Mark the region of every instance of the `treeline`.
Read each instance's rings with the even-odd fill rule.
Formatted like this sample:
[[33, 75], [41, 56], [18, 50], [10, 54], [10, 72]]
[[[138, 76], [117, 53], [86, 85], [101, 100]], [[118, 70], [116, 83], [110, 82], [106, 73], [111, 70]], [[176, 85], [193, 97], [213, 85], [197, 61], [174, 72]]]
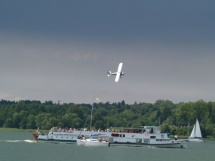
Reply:
[[[195, 102], [181, 103], [175, 104], [168, 100], [159, 100], [154, 103], [141, 103], [127, 104], [123, 101], [118, 103], [93, 103], [93, 112], [92, 127], [95, 129], [102, 129], [114, 127], [137, 127], [151, 125], [157, 126], [161, 125], [162, 132], [168, 132], [173, 135], [177, 134], [178, 135], [188, 136], [190, 133], [197, 117], [199, 119], [203, 137], [215, 137], [215, 102], [205, 102], [202, 100]], [[16, 102], [14, 101], [0, 100], [0, 127], [27, 129], [36, 129], [38, 126], [41, 129], [50, 129], [51, 127], [72, 128], [90, 128], [90, 117], [92, 105], [88, 104], [76, 104], [72, 103], [64, 104], [58, 104], [51, 101], [47, 101], [43, 103], [39, 101], [33, 101], [25, 100]]]

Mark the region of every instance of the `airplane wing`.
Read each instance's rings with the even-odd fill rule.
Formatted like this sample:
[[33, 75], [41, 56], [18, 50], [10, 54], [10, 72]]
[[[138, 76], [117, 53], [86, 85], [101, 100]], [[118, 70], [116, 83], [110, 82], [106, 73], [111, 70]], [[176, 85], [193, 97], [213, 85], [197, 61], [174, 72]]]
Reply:
[[118, 69], [116, 73], [115, 82], [118, 82], [120, 77], [123, 63], [120, 63], [118, 67]]
[[118, 82], [120, 77], [120, 72], [117, 72], [115, 79], [115, 82]]
[[123, 63], [120, 63], [118, 67], [117, 73], [120, 73], [122, 69]]

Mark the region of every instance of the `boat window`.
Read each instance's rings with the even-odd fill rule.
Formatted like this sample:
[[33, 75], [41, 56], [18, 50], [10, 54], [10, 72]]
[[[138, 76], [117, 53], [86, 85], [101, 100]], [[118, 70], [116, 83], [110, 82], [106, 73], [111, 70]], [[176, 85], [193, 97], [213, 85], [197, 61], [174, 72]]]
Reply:
[[112, 133], [111, 136], [115, 137], [119, 137], [119, 134], [115, 133]]
[[170, 139], [156, 139], [156, 141], [170, 141]]
[[112, 133], [111, 136], [114, 137], [125, 137], [125, 134]]
[[120, 137], [125, 137], [125, 134], [120, 134]]
[[150, 136], [150, 138], [156, 138], [156, 136]]

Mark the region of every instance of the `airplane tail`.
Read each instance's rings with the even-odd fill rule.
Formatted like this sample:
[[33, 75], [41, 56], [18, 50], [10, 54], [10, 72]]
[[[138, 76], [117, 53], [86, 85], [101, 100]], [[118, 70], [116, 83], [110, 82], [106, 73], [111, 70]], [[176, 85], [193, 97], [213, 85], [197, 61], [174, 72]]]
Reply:
[[107, 74], [108, 77], [112, 76], [111, 75], [111, 71], [108, 71]]

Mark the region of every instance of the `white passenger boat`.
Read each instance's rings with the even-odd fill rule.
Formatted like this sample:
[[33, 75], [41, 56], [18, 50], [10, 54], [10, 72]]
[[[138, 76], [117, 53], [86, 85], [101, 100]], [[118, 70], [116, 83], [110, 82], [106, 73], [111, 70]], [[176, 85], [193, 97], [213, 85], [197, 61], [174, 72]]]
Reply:
[[170, 139], [169, 134], [167, 133], [162, 133], [160, 132], [160, 128], [156, 126], [145, 126], [145, 127], [141, 129], [139, 128], [128, 128], [123, 130], [123, 132], [117, 133], [111, 133], [110, 141], [111, 145], [118, 145], [122, 144], [138, 146], [144, 146], [144, 145], [162, 148], [183, 148], [187, 147], [187, 145], [186, 141], [182, 140], [178, 141], [177, 139]]
[[93, 132], [81, 130], [72, 129], [74, 130], [60, 130], [56, 128], [53, 127], [49, 132], [48, 134], [44, 134], [37, 130], [36, 133], [33, 134], [33, 137], [38, 141], [55, 142], [65, 142], [69, 143], [73, 142], [73, 143], [77, 142], [77, 140], [80, 136], [81, 135], [90, 136], [91, 134], [95, 134], [99, 135], [102, 134], [97, 132], [91, 131]]
[[[70, 142], [74, 142], [81, 141], [77, 139], [79, 139], [80, 135], [84, 135], [86, 137], [90, 138], [90, 136], [95, 135], [93, 136], [98, 135], [98, 137], [103, 139], [104, 140], [109, 139], [109, 143], [111, 146], [114, 145], [127, 145], [138, 146], [142, 146], [146, 145], [151, 146], [162, 148], [162, 147], [167, 148], [182, 148], [186, 147], [186, 141], [182, 140], [178, 140], [170, 139], [169, 134], [167, 133], [161, 133], [159, 127], [155, 126], [144, 126], [146, 127], [136, 128], [121, 128], [120, 132], [115, 132], [110, 130], [100, 131], [76, 131], [74, 130], [70, 132], [56, 132], [52, 130], [47, 134], [40, 134], [42, 133], [33, 134], [34, 138], [38, 141], [55, 141]], [[91, 142], [85, 143], [83, 141], [79, 144], [97, 144], [98, 140], [96, 143], [95, 140], [91, 140]]]

